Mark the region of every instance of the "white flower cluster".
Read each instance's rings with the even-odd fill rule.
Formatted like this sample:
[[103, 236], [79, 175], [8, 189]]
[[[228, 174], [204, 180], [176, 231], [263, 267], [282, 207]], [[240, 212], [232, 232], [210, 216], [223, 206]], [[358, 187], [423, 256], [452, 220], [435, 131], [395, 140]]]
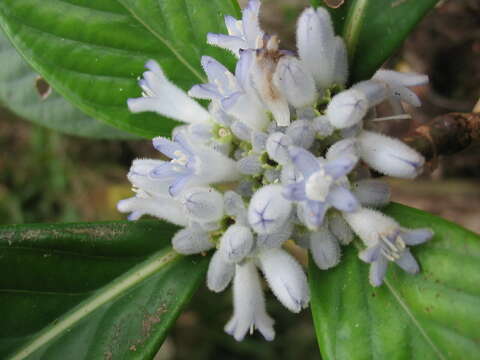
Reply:
[[[348, 65], [346, 49], [342, 38], [335, 36], [329, 13], [323, 9], [307, 8], [299, 18], [297, 33], [298, 55], [278, 49], [278, 38], [264, 33], [259, 26], [260, 1], [251, 0], [243, 12], [242, 21], [226, 15], [227, 34], [208, 34], [208, 43], [227, 49], [239, 57], [234, 74], [213, 58], [204, 55], [201, 62], [209, 83], [194, 85], [187, 94], [168, 80], [158, 63], [150, 61], [140, 83], [144, 97], [128, 100], [131, 112], [153, 111], [186, 124], [174, 128], [172, 140], [161, 137], [153, 139], [153, 146], [170, 160], [139, 159], [134, 161], [128, 175], [137, 196], [119, 202], [118, 209], [129, 214], [134, 221], [146, 213], [184, 227], [173, 238], [173, 248], [181, 254], [195, 254], [215, 249], [207, 273], [207, 286], [214, 292], [223, 291], [233, 279], [234, 314], [224, 329], [239, 341], [256, 327], [268, 341], [274, 338], [273, 321], [267, 313], [259, 271], [263, 274], [271, 290], [282, 304], [291, 311], [298, 312], [309, 304], [309, 290], [304, 270], [290, 253], [282, 247], [288, 240], [310, 250], [313, 259], [321, 270], [338, 265], [341, 255], [340, 245], [349, 245], [356, 233], [367, 247], [358, 256], [370, 265], [370, 281], [373, 286], [381, 285], [390, 260], [408, 272], [416, 273], [420, 268], [406, 246], [423, 243], [433, 235], [429, 229], [408, 230], [373, 208], [384, 206], [389, 202], [389, 185], [371, 177], [368, 167], [381, 174], [403, 178], [413, 178], [421, 172], [425, 161], [421, 155], [400, 141], [369, 130], [375, 121], [393, 118], [409, 118], [403, 114], [402, 102], [419, 107], [419, 99], [408, 87], [427, 83], [427, 76], [380, 70], [369, 80], [360, 82], [347, 89]], [[395, 115], [387, 118], [376, 118], [375, 107], [385, 101], [391, 103]], [[192, 98], [211, 100], [207, 111]]]

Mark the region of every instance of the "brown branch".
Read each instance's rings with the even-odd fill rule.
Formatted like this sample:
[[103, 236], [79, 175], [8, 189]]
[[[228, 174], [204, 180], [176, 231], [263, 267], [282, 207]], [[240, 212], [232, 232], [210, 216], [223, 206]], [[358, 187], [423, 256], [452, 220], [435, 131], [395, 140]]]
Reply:
[[409, 145], [424, 155], [427, 160], [435, 159], [437, 156], [454, 154], [465, 149], [472, 144], [476, 142], [480, 142], [480, 113], [449, 113], [449, 114], [438, 116], [427, 123], [418, 127], [408, 134], [402, 140]]

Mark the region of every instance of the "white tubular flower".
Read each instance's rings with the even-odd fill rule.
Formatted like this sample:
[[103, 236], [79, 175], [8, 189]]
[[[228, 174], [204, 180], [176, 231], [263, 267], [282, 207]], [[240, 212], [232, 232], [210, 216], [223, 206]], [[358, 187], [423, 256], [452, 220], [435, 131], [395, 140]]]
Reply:
[[367, 112], [369, 104], [367, 97], [363, 92], [355, 89], [350, 89], [341, 92], [334, 96], [327, 107], [326, 114], [330, 122], [335, 128], [342, 129], [353, 126], [360, 122]]
[[268, 134], [261, 132], [253, 132], [251, 136], [251, 138], [252, 148], [255, 153], [261, 153], [265, 151], [266, 149], [266, 143], [268, 138]]
[[422, 155], [399, 140], [388, 137], [384, 135], [368, 131], [362, 131], [357, 138], [357, 144], [360, 157], [370, 166], [377, 171], [386, 175], [402, 178], [414, 178], [422, 172], [425, 160]]
[[260, 174], [263, 170], [262, 165], [262, 163], [261, 163], [258, 155], [252, 154], [254, 155], [250, 155], [243, 158], [237, 162], [237, 168], [240, 173], [248, 175], [256, 175]]
[[363, 206], [370, 207], [381, 207], [387, 205], [390, 201], [390, 187], [387, 183], [380, 180], [368, 179], [363, 179], [353, 184], [352, 192]]
[[239, 57], [241, 49], [257, 49], [262, 47], [264, 34], [259, 25], [259, 16], [261, 4], [260, 0], [250, 0], [247, 5], [247, 6], [242, 12], [242, 20], [238, 20], [230, 16], [225, 16], [225, 23], [228, 31], [228, 35], [208, 33], [207, 37], [207, 43], [229, 50]]
[[303, 63], [313, 76], [316, 81], [317, 86], [321, 89], [327, 88], [333, 84], [335, 69], [334, 63], [336, 56], [336, 43], [333, 26], [328, 11], [320, 7], [316, 10], [312, 8], [306, 9], [300, 16], [297, 26], [297, 45], [300, 58]]
[[301, 119], [293, 122], [289, 126], [286, 131], [286, 135], [292, 139], [293, 145], [301, 147], [307, 149], [312, 146], [315, 139], [315, 130], [312, 122], [308, 120]]
[[234, 75], [224, 66], [212, 57], [206, 56], [201, 57], [201, 63], [205, 73], [206, 73], [209, 81], [207, 84], [203, 84], [195, 85], [189, 90], [188, 95], [200, 99], [219, 100], [232, 94], [239, 91], [240, 89]]
[[152, 197], [141, 194], [127, 199], [120, 200], [117, 205], [118, 212], [127, 213], [131, 213], [128, 219], [133, 221], [138, 219], [144, 215], [150, 215], [177, 225], [184, 226], [188, 225], [188, 221], [179, 202], [168, 196], [156, 196]]
[[333, 63], [333, 74], [332, 83], [339, 85], [345, 85], [348, 79], [348, 56], [346, 47], [345, 43], [341, 37], [337, 36], [335, 39], [335, 55]]
[[327, 116], [318, 116], [313, 119], [313, 126], [316, 133], [318, 135], [321, 137], [326, 137], [332, 135], [334, 131], [334, 128], [328, 119]]
[[210, 121], [210, 113], [192, 99], [182, 90], [168, 80], [157, 62], [150, 60], [145, 66], [150, 70], [143, 73], [143, 78], [139, 83], [143, 91], [143, 98], [128, 99], [127, 103], [130, 111], [134, 113], [148, 111], [152, 111], [179, 121], [190, 123], [201, 123]]
[[134, 160], [127, 176], [137, 194], [131, 198], [119, 201], [116, 208], [123, 213], [130, 213], [128, 219], [133, 221], [138, 219], [144, 215], [150, 215], [168, 221], [177, 225], [184, 226], [188, 224], [188, 221], [180, 203], [171, 197], [168, 193], [169, 184], [160, 180], [151, 178], [149, 174], [152, 169], [164, 163], [162, 160], [138, 159]]
[[162, 160], [144, 159], [135, 159], [132, 164], [127, 175], [128, 179], [136, 189], [141, 189], [145, 193], [153, 195], [167, 196], [169, 184], [167, 182], [152, 178], [149, 175], [152, 170], [156, 167], [166, 162]]
[[251, 128], [247, 126], [244, 122], [237, 120], [232, 123], [231, 128], [232, 133], [239, 139], [245, 141], [249, 141], [251, 137], [252, 132]]
[[270, 234], [279, 231], [284, 225], [290, 216], [292, 209], [292, 203], [283, 196], [283, 189], [281, 185], [268, 185], [259, 189], [252, 197], [248, 210], [248, 219], [250, 224], [254, 231], [260, 234]]
[[289, 149], [290, 156], [295, 167], [304, 177], [297, 182], [285, 185], [284, 196], [288, 199], [298, 203], [297, 212], [301, 220], [309, 229], [314, 230], [318, 229], [322, 224], [327, 210], [332, 206], [341, 211], [355, 211], [360, 207], [358, 202], [348, 188], [348, 181], [345, 181], [348, 174], [356, 165], [358, 158], [349, 154], [346, 156], [336, 158], [330, 161], [316, 158], [312, 153], [302, 148], [291, 146]]
[[282, 228], [281, 230], [275, 233], [269, 234], [261, 234], [257, 235], [257, 248], [276, 248], [281, 247], [283, 243], [289, 239], [292, 234], [293, 230], [293, 221], [288, 221]]
[[368, 101], [368, 107], [372, 107], [377, 105], [383, 102], [388, 96], [388, 92], [386, 84], [379, 81], [371, 80], [366, 80], [355, 84], [352, 88], [357, 90], [363, 93], [366, 97]]
[[250, 330], [251, 334], [256, 327], [267, 341], [274, 340], [275, 334], [273, 327], [274, 322], [266, 312], [265, 305], [265, 301], [258, 273], [255, 266], [252, 262], [248, 261], [244, 263], [236, 265], [233, 289], [234, 314], [225, 327], [225, 331], [234, 337], [237, 341], [241, 341]]
[[328, 218], [328, 228], [338, 241], [343, 245], [348, 245], [353, 240], [354, 236], [353, 231], [343, 217], [338, 213], [336, 212], [331, 214]]
[[220, 252], [216, 251], [213, 255], [210, 261], [207, 274], [207, 286], [211, 291], [216, 292], [221, 292], [228, 286], [232, 279], [235, 271], [235, 264], [232, 263], [225, 260]]
[[290, 123], [290, 111], [287, 100], [275, 83], [273, 79], [277, 66], [277, 59], [279, 55], [278, 48], [278, 41], [275, 37], [271, 37], [267, 46], [267, 48], [259, 50], [258, 51], [253, 63], [251, 75], [251, 79], [256, 90], [266, 107], [272, 114], [278, 126], [288, 126]]
[[235, 217], [237, 222], [243, 224], [247, 224], [247, 220], [245, 204], [241, 196], [237, 193], [233, 191], [227, 191], [224, 195], [224, 205], [225, 213], [229, 216]]
[[271, 159], [279, 163], [284, 165], [290, 163], [290, 157], [288, 151], [289, 146], [293, 145], [293, 142], [291, 138], [280, 132], [276, 132], [272, 134], [267, 138], [266, 149], [268, 154]]
[[404, 111], [401, 102], [405, 102], [415, 107], [420, 107], [421, 102], [417, 95], [407, 87], [423, 85], [427, 84], [429, 80], [427, 75], [412, 73], [402, 73], [390, 70], [383, 70], [381, 69], [376, 72], [371, 79], [385, 83], [388, 88], [388, 99], [393, 109], [395, 114], [404, 113]]
[[172, 196], [176, 196], [184, 189], [188, 186], [200, 185], [237, 180], [240, 175], [237, 170], [235, 161], [229, 158], [209, 147], [198, 144], [192, 144], [181, 131], [175, 137], [173, 141], [162, 137], [153, 138], [153, 144], [156, 149], [172, 160], [164, 163], [152, 169], [149, 175], [153, 178], [169, 183], [169, 191]]
[[219, 251], [222, 255], [225, 260], [232, 263], [237, 263], [241, 261], [249, 254], [252, 249], [253, 245], [253, 235], [251, 231], [247, 226], [239, 225], [231, 225], [224, 233], [220, 240], [220, 244]]
[[301, 62], [296, 58], [292, 56], [283, 56], [278, 63], [273, 78], [273, 83], [276, 86], [291, 105], [298, 108], [305, 107], [313, 104], [316, 100], [317, 94], [313, 77], [303, 66]]
[[212, 222], [219, 221], [223, 215], [223, 196], [217, 191], [212, 188], [196, 187], [185, 190], [180, 196], [180, 200], [186, 214], [192, 219], [199, 222]]
[[235, 74], [236, 79], [241, 90], [221, 100], [222, 108], [230, 115], [241, 121], [253, 130], [262, 131], [268, 126], [269, 119], [267, 113], [256, 89], [253, 85], [253, 74], [255, 69], [256, 59], [256, 52], [248, 50], [242, 52], [236, 67]]
[[310, 248], [313, 259], [315, 263], [320, 269], [325, 270], [331, 268], [335, 266], [339, 263], [341, 255], [340, 247], [338, 241], [328, 229], [326, 226], [322, 226], [315, 232], [311, 233], [310, 238]]
[[387, 269], [388, 261], [393, 261], [405, 271], [415, 275], [419, 270], [419, 266], [415, 259], [406, 245], [418, 245], [428, 240], [433, 236], [433, 232], [428, 229], [417, 229], [411, 230], [400, 227], [398, 223], [393, 219], [375, 210], [364, 208], [354, 213], [343, 213], [345, 219], [367, 247], [367, 248], [358, 254], [361, 260], [371, 264], [370, 271], [370, 281], [373, 286], [380, 286], [383, 282]]
[[358, 151], [356, 147], [356, 138], [348, 138], [336, 142], [328, 149], [326, 155], [326, 159], [330, 161], [339, 158], [346, 156], [358, 156]]
[[275, 295], [282, 304], [291, 311], [297, 313], [303, 308], [307, 307], [310, 297], [307, 281], [305, 274], [298, 262], [289, 254], [285, 251], [281, 249], [267, 249], [259, 252], [258, 257], [260, 268], [264, 274], [270, 287]]
[[210, 235], [198, 225], [194, 223], [190, 226], [179, 231], [175, 234], [172, 240], [172, 245], [175, 251], [182, 254], [186, 255], [195, 254], [207, 251], [214, 247], [214, 243], [210, 241]]

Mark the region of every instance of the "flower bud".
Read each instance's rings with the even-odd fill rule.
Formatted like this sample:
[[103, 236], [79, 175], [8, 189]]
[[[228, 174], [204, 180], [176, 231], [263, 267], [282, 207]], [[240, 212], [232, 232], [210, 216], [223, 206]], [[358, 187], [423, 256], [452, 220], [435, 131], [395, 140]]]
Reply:
[[237, 264], [235, 268], [235, 274], [233, 286], [233, 296], [234, 314], [225, 327], [225, 331], [238, 341], [242, 341], [247, 332], [257, 328], [267, 341], [272, 341], [275, 335], [273, 327], [274, 322], [266, 312], [265, 305], [265, 301], [258, 273], [253, 263], [249, 261], [242, 264]]
[[251, 140], [253, 151], [257, 153], [260, 153], [266, 150], [266, 143], [268, 136], [266, 133], [260, 132], [254, 132], [251, 136]]
[[287, 136], [279, 132], [275, 132], [268, 137], [266, 144], [266, 149], [268, 154], [271, 159], [281, 164], [286, 164], [290, 162], [290, 156], [288, 152], [288, 147], [293, 145], [292, 140]]
[[242, 122], [238, 120], [235, 120], [231, 126], [231, 130], [234, 135], [239, 139], [245, 141], [250, 141], [251, 133], [251, 129], [246, 125]]
[[210, 261], [208, 270], [207, 275], [207, 287], [212, 291], [217, 292], [221, 292], [227, 287], [234, 275], [235, 265], [225, 260], [220, 252], [216, 251], [213, 255]]
[[283, 197], [283, 187], [280, 185], [268, 185], [259, 189], [252, 197], [248, 210], [248, 219], [251, 226], [258, 234], [270, 234], [279, 231], [285, 224], [291, 213], [292, 207], [292, 203]]
[[344, 139], [336, 142], [327, 150], [326, 159], [331, 160], [349, 155], [358, 156], [356, 146], [356, 139], [352, 138], [347, 138], [349, 139]]
[[330, 231], [325, 227], [325, 226], [318, 228], [318, 231], [314, 232], [310, 235], [310, 248], [312, 255], [313, 259], [316, 264], [320, 269], [325, 270], [333, 267], [337, 265], [340, 261], [341, 251], [338, 242]]
[[333, 74], [332, 83], [339, 85], [345, 85], [348, 79], [348, 57], [345, 43], [342, 37], [336, 36], [335, 39], [335, 55], [333, 63]]
[[368, 101], [366, 96], [358, 90], [354, 89], [348, 89], [350, 90], [343, 91], [333, 97], [327, 107], [326, 114], [329, 120], [334, 127], [340, 129], [351, 127], [361, 121], [366, 114], [368, 109]]
[[307, 306], [310, 298], [308, 285], [306, 276], [298, 262], [288, 253], [281, 249], [268, 249], [260, 252], [258, 256], [260, 267], [272, 291], [281, 303], [291, 311], [297, 313], [303, 308]]
[[343, 245], [347, 245], [353, 240], [354, 236], [353, 231], [343, 217], [338, 213], [336, 212], [331, 214], [328, 218], [328, 227], [331, 232], [339, 242]]
[[286, 135], [292, 139], [294, 145], [307, 149], [311, 147], [315, 139], [315, 130], [311, 121], [301, 119], [293, 122], [289, 126], [286, 131]]
[[332, 124], [331, 124], [326, 116], [318, 116], [313, 119], [313, 125], [314, 129], [319, 136], [322, 137], [326, 137], [332, 135], [334, 131]]
[[219, 250], [225, 260], [230, 262], [235, 263], [242, 261], [250, 252], [253, 246], [253, 237], [252, 233], [248, 227], [240, 225], [231, 225], [225, 232], [221, 238]]
[[368, 131], [362, 131], [358, 137], [358, 147], [360, 157], [371, 167], [379, 172], [389, 176], [404, 178], [414, 178], [422, 172], [425, 160], [420, 154], [399, 140], [395, 139], [376, 133]]
[[246, 209], [243, 200], [239, 194], [233, 191], [227, 191], [224, 195], [224, 208], [225, 212], [227, 215], [237, 217], [246, 214]]
[[198, 225], [193, 225], [177, 232], [172, 239], [172, 245], [175, 251], [181, 254], [187, 255], [199, 253], [210, 250], [214, 246], [210, 239], [209, 234], [201, 229]]
[[279, 60], [273, 77], [273, 81], [275, 85], [285, 97], [292, 106], [300, 108], [311, 105], [315, 102], [317, 95], [314, 80], [309, 71], [304, 68], [299, 60], [292, 56], [284, 56]]
[[237, 163], [237, 168], [240, 173], [247, 175], [256, 175], [261, 173], [263, 169], [260, 161], [258, 155], [251, 155], [240, 159]]
[[190, 188], [184, 191], [181, 196], [181, 200], [185, 213], [191, 218], [200, 222], [207, 222], [218, 221], [223, 215], [223, 198], [220, 193], [212, 188], [194, 187], [195, 188]]
[[368, 106], [371, 107], [378, 105], [386, 99], [388, 95], [387, 88], [385, 84], [381, 82], [373, 80], [366, 80], [355, 84], [352, 88], [357, 90], [363, 93], [366, 97], [368, 101]]
[[384, 182], [379, 180], [369, 179], [365, 179], [357, 182], [353, 184], [352, 192], [360, 203], [364, 206], [369, 207], [379, 207], [387, 205], [390, 201], [390, 188], [388, 184]]
[[319, 88], [324, 89], [332, 85], [334, 70], [334, 64], [336, 43], [335, 39], [333, 26], [328, 11], [320, 7], [316, 10], [312, 8], [306, 9], [300, 16], [297, 27], [297, 45], [300, 58], [306, 68], [313, 76]]
[[269, 234], [261, 234], [257, 235], [257, 246], [265, 248], [272, 248], [281, 247], [284, 242], [288, 240], [292, 234], [293, 230], [293, 224], [290, 220], [280, 231], [275, 233]]

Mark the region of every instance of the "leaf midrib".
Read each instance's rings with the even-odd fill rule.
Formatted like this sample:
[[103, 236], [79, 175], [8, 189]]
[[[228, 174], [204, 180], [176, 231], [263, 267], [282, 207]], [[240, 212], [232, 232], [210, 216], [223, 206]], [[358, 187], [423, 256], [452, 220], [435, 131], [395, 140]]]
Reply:
[[150, 277], [164, 267], [173, 262], [180, 259], [180, 255], [172, 250], [162, 250], [158, 252], [143, 264], [137, 267], [136, 271], [132, 271], [110, 284], [104, 287], [105, 291], [98, 290], [98, 295], [88, 299], [75, 308], [64, 317], [54, 324], [50, 326], [43, 331], [39, 335], [16, 351], [10, 358], [10, 360], [17, 360], [24, 359], [55, 338], [68, 328], [70, 328], [83, 318], [124, 293], [136, 285]]
[[413, 324], [422, 335], [426, 341], [433, 350], [440, 360], [444, 360], [448, 360], [447, 359], [433, 341], [420, 323], [415, 317], [412, 311], [407, 304], [401, 297], [392, 284], [385, 278], [384, 282], [393, 297], [404, 311], [407, 315]]
[[[420, 323], [415, 317], [412, 311], [407, 304], [401, 297], [394, 287], [389, 281], [388, 279], [384, 279], [384, 283], [387, 287], [392, 296], [406, 314], [412, 323], [417, 329], [438, 357], [438, 358], [442, 360], [446, 360], [446, 358], [433, 341]], [[359, 240], [358, 240], [352, 242], [358, 251], [364, 250]]]

